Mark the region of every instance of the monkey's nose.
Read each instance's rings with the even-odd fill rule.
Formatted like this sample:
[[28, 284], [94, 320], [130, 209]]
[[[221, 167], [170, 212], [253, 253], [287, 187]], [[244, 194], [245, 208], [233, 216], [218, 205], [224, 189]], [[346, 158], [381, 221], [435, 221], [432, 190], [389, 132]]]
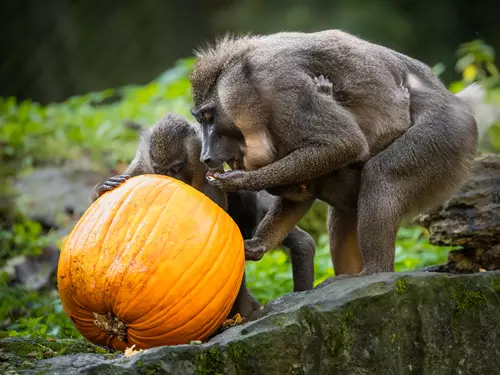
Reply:
[[218, 167], [222, 163], [212, 158], [208, 157], [207, 158], [203, 158], [202, 161], [204, 164], [210, 168], [214, 169]]

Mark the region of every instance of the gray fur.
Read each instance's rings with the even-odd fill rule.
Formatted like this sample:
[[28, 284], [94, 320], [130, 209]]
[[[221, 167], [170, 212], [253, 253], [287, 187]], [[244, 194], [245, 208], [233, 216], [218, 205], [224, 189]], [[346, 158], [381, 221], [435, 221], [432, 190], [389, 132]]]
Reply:
[[[312, 184], [319, 178], [325, 179], [310, 191], [313, 197], [328, 201], [334, 192], [325, 191], [335, 186], [334, 180], [326, 184], [328, 174], [353, 165], [361, 165], [356, 203], [346, 210], [330, 201], [329, 230], [331, 238], [349, 238], [350, 248], [344, 249], [335, 241], [330, 242], [336, 273], [354, 273], [363, 268], [362, 274], [394, 270], [395, 235], [403, 217], [426, 209], [447, 199], [466, 179], [476, 152], [477, 128], [472, 109], [480, 101], [481, 91], [471, 88], [453, 96], [424, 63], [382, 46], [371, 43], [339, 30], [329, 30], [315, 33], [286, 32], [263, 36], [226, 37], [207, 49], [197, 52], [197, 62], [191, 78], [195, 108], [193, 112], [202, 125], [204, 161], [214, 166], [235, 157], [244, 159], [243, 170], [217, 174], [213, 184], [226, 191], [276, 189], [289, 185]], [[280, 237], [269, 235], [287, 220], [278, 216], [283, 212], [294, 212], [293, 220], [299, 220], [308, 202], [283, 194], [285, 199], [281, 199], [264, 220], [256, 233], [268, 237], [252, 239], [249, 245], [258, 244], [253, 250], [271, 247]], [[326, 95], [315, 86], [314, 78], [321, 75], [332, 83], [332, 95]], [[348, 264], [345, 269], [357, 271], [336, 272], [335, 256], [360, 264]], [[209, 110], [214, 120], [209, 124], [200, 120], [199, 114]], [[295, 223], [287, 221], [283, 228], [291, 228]], [[348, 257], [338, 252], [352, 252]], [[258, 139], [262, 139], [262, 146], [258, 148]], [[233, 151], [238, 144], [239, 154]]]

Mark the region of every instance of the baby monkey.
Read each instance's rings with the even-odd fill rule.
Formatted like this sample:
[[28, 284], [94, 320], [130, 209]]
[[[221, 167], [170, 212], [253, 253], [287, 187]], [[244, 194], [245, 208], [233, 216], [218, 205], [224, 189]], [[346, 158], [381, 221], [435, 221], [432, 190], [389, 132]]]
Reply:
[[[187, 122], [183, 117], [172, 114], [167, 114], [150, 129], [143, 131], [135, 157], [122, 176], [113, 176], [103, 183], [96, 185], [91, 197], [93, 201], [106, 192], [115, 188], [131, 177], [144, 174], [158, 174], [172, 177], [192, 186], [203, 193], [228, 212], [238, 226], [244, 239], [248, 239], [252, 237], [258, 225], [267, 212], [275, 197], [263, 191], [258, 193], [246, 191], [239, 191], [226, 194], [219, 189], [209, 184], [205, 177], [208, 168], [200, 161], [201, 145], [201, 140], [198, 127]], [[294, 284], [294, 291], [312, 290], [314, 278], [314, 263], [315, 243], [311, 236], [298, 227], [294, 227], [283, 241], [282, 245], [289, 249], [291, 259]], [[230, 313], [230, 317], [238, 313], [246, 317], [261, 307], [247, 289], [244, 276], [235, 302]]]

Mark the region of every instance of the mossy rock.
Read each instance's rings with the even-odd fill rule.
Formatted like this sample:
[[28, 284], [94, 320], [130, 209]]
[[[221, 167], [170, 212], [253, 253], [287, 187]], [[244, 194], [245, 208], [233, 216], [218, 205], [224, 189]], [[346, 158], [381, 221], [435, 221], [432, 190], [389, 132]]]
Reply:
[[[498, 353], [498, 338], [500, 334], [500, 271], [465, 275], [451, 275], [425, 272], [405, 273], [389, 273], [347, 279], [329, 280], [311, 291], [290, 294], [270, 302], [247, 323], [231, 328], [202, 345], [183, 345], [146, 350], [128, 358], [121, 354], [115, 355], [83, 352], [64, 345], [70, 341], [60, 341], [53, 343], [66, 348], [61, 355], [59, 347], [52, 349], [58, 355], [47, 358], [30, 360], [34, 365], [27, 366], [25, 355], [28, 350], [18, 350], [30, 340], [8, 339], [0, 340], [0, 346], [6, 355], [17, 359], [15, 372], [22, 374], [51, 374], [55, 375], [88, 374], [141, 374], [204, 375], [279, 374], [428, 374], [496, 374], [500, 368], [500, 357]], [[36, 345], [47, 345], [38, 341]]]

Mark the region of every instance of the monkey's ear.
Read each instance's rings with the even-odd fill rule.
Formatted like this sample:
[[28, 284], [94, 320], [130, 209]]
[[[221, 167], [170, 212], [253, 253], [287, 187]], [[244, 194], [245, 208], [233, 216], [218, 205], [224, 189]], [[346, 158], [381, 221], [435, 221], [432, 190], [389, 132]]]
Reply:
[[245, 78], [254, 92], [260, 103], [260, 109], [262, 118], [270, 119], [272, 115], [273, 105], [273, 91], [269, 83], [269, 80], [265, 72], [263, 75], [261, 70], [254, 66], [247, 58], [243, 58], [241, 65], [242, 73]]
[[250, 61], [246, 57], [242, 59], [242, 72], [246, 80], [248, 80], [254, 87], [254, 81], [255, 77], [254, 72], [254, 68]]
[[244, 77], [248, 82], [258, 97], [262, 102], [267, 102], [266, 98], [267, 98], [264, 86], [264, 82], [261, 81], [258, 76], [258, 71], [250, 61], [246, 57], [242, 59], [241, 65], [242, 73]]

